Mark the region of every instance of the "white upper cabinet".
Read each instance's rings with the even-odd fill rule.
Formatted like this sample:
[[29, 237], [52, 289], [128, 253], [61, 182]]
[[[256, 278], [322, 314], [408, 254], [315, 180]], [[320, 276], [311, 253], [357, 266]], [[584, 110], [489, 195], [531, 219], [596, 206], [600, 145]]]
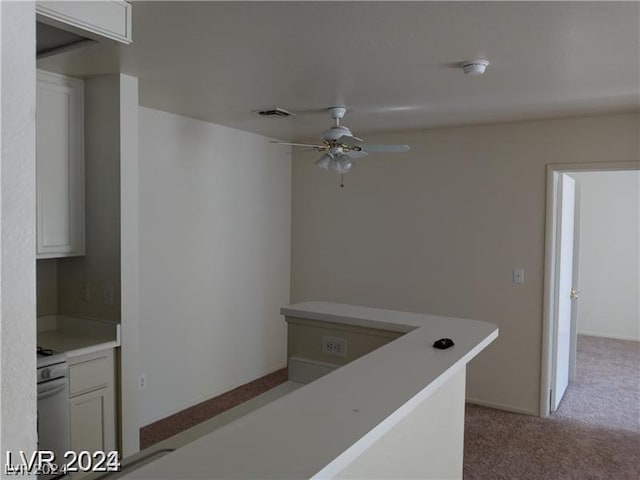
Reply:
[[80, 80], [40, 71], [37, 74], [36, 137], [36, 165], [37, 237], [36, 258], [49, 258], [84, 255], [85, 251], [84, 167], [84, 82]]
[[104, 38], [127, 44], [131, 43], [132, 39], [131, 30], [131, 15], [132, 7], [129, 2], [121, 0], [55, 1], [44, 1], [36, 1], [37, 20], [97, 40]]

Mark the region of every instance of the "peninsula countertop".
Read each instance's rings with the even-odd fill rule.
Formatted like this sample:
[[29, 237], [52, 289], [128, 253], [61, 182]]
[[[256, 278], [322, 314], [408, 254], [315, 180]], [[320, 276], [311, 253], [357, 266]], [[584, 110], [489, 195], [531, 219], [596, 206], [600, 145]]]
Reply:
[[[498, 336], [498, 328], [489, 322], [378, 309], [324, 302], [308, 302], [282, 307], [281, 312], [284, 316], [391, 330], [406, 333], [399, 338], [307, 385], [179, 449], [124, 476], [128, 479], [195, 478], [298, 478], [329, 477], [340, 471], [386, 432], [405, 417]], [[456, 345], [446, 350], [432, 348], [433, 341], [443, 337], [452, 338]]]

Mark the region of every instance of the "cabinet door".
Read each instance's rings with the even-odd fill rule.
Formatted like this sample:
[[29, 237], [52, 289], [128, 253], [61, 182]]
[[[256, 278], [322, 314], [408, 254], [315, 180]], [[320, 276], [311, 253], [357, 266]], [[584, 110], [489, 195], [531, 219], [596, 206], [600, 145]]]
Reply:
[[128, 44], [132, 42], [131, 25], [132, 6], [129, 2], [122, 0], [84, 1], [44, 1], [38, 0], [36, 4], [36, 12], [38, 21], [42, 21], [64, 30], [68, 29], [72, 32], [82, 34], [97, 40], [105, 38]]
[[48, 258], [83, 255], [85, 251], [84, 206], [84, 107], [83, 103], [84, 90], [83, 81], [39, 71], [37, 86], [36, 129], [37, 142], [36, 147], [37, 247], [37, 258]]
[[110, 451], [115, 450], [115, 429], [114, 406], [113, 389], [109, 387], [74, 397], [70, 399], [71, 447], [75, 452], [86, 451], [92, 453], [98, 451]]

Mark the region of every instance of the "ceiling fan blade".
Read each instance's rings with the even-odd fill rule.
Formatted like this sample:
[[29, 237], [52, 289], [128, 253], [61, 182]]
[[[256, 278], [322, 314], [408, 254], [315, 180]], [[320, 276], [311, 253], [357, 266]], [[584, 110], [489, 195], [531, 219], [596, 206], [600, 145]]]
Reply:
[[364, 151], [353, 150], [343, 153], [348, 156], [348, 157], [352, 159], [356, 159], [364, 157], [368, 155], [368, 153]]
[[308, 147], [316, 149], [323, 149], [327, 147], [324, 145], [304, 144], [298, 143], [294, 143], [275, 141], [271, 140], [270, 143], [289, 146], [304, 147]]
[[349, 147], [352, 147], [357, 146], [361, 144], [363, 140], [354, 136], [347, 135], [343, 135], [337, 139], [336, 142], [339, 145], [345, 145]]
[[359, 146], [361, 150], [370, 153], [394, 153], [405, 152], [410, 150], [409, 146], [405, 144], [381, 144], [377, 145], [373, 144], [364, 144]]

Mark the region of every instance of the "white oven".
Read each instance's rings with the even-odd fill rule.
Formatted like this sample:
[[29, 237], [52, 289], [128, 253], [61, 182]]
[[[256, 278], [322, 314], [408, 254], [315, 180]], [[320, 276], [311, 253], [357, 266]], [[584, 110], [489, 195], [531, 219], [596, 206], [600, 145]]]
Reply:
[[[61, 354], [55, 354], [50, 351], [39, 349], [38, 354], [37, 383], [37, 417], [38, 451], [46, 450], [55, 452], [55, 458], [58, 465], [62, 464], [64, 460], [64, 455], [70, 448], [70, 433], [68, 387], [68, 369], [65, 356]], [[56, 478], [61, 475], [38, 475], [39, 480]]]

